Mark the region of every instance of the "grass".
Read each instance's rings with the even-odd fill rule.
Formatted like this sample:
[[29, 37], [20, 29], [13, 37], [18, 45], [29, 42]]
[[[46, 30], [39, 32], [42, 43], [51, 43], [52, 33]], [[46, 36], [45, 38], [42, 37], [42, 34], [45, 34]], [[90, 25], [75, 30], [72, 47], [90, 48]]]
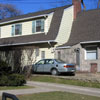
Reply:
[[56, 77], [48, 76], [33, 76], [28, 80], [35, 81], [44, 82], [57, 83], [64, 84], [73, 85], [86, 87], [99, 88], [100, 88], [100, 83], [98, 82], [92, 82], [90, 81], [86, 82], [81, 80], [67, 79], [60, 78]]
[[49, 92], [45, 93], [41, 93], [33, 94], [28, 95], [30, 94], [26, 95], [22, 95], [18, 96], [19, 100], [100, 100], [100, 97], [90, 96], [78, 94], [63, 92]]
[[26, 89], [33, 88], [35, 87], [29, 86], [0, 86], [0, 90], [9, 90], [22, 89]]

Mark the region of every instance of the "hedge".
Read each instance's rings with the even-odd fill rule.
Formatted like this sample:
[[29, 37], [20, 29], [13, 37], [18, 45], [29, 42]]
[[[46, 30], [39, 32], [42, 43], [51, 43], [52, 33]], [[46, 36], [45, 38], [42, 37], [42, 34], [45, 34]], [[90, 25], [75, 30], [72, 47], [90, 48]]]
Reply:
[[26, 82], [25, 77], [22, 75], [16, 74], [12, 74], [7, 76], [6, 75], [2, 75], [0, 78], [0, 86], [23, 86]]
[[1, 60], [0, 61], [0, 86], [21, 86], [25, 84], [26, 82], [24, 75], [16, 74], [15, 75], [13, 71], [12, 73], [11, 67], [9, 67], [9, 65], [5, 62]]

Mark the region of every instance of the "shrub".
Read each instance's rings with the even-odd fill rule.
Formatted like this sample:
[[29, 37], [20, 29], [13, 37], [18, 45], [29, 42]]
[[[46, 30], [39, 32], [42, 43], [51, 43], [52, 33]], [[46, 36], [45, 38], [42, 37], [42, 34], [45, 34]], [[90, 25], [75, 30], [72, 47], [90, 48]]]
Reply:
[[3, 75], [7, 75], [11, 73], [11, 67], [9, 67], [9, 65], [5, 62], [1, 60], [0, 61], [0, 76]]
[[0, 86], [7, 86], [8, 85], [8, 81], [9, 81], [7, 76], [6, 75], [2, 75], [0, 78]]
[[8, 76], [9, 82], [9, 86], [21, 86], [25, 84], [26, 82], [25, 77], [23, 75], [17, 74], [12, 74]]
[[26, 82], [25, 77], [23, 75], [17, 74], [13, 74], [12, 70], [11, 72], [11, 67], [9, 67], [7, 63], [1, 60], [0, 61], [0, 86], [21, 86], [25, 84]]
[[26, 81], [23, 75], [16, 74], [12, 74], [7, 76], [6, 75], [2, 75], [0, 78], [0, 86], [23, 86], [26, 82]]

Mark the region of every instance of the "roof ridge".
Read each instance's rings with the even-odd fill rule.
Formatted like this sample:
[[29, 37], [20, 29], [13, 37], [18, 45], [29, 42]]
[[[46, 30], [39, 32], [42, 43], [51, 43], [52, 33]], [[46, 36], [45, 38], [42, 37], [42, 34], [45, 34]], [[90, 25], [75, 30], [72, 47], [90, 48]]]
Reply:
[[67, 5], [55, 8], [49, 9], [44, 10], [31, 13], [21, 15], [13, 17], [7, 18], [0, 20], [1, 23], [4, 22], [16, 19], [27, 18], [28, 17], [35, 16], [39, 15], [46, 14], [53, 12], [59, 9], [64, 9], [69, 7], [73, 5], [71, 4], [72, 5]]

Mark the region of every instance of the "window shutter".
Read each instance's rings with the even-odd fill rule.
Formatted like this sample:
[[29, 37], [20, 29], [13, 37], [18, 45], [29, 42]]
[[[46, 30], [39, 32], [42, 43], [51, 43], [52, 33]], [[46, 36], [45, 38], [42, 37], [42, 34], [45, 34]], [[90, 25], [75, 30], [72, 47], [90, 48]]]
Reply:
[[44, 32], [44, 19], [41, 19], [41, 32]]
[[15, 27], [16, 26], [12, 25], [12, 30], [11, 35], [14, 36], [15, 31]]
[[22, 24], [20, 24], [20, 30], [19, 34], [22, 35]]
[[36, 26], [35, 25], [35, 21], [33, 21], [32, 24], [32, 33], [33, 33], [37, 32], [35, 30]]

